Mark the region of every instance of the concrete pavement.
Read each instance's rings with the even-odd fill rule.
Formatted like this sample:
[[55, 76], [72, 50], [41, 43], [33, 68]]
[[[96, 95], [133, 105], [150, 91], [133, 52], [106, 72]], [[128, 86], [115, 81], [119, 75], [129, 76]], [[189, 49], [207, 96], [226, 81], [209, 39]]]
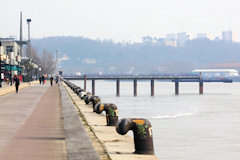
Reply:
[[[68, 159], [71, 160], [100, 160], [100, 159], [94, 147], [93, 146], [88, 134], [85, 129], [83, 125], [72, 101], [69, 96], [69, 95], [62, 85], [60, 86], [61, 94], [62, 106], [63, 110], [64, 122], [65, 137], [67, 150], [68, 154]], [[104, 160], [109, 160], [105, 158], [104, 158]], [[102, 156], [101, 159], [103, 159]]]
[[58, 88], [56, 86], [52, 87], [48, 85], [42, 86], [36, 85], [20, 90], [18, 94], [14, 93], [9, 94], [0, 97], [0, 159], [3, 160], [42, 160], [53, 159], [63, 160], [67, 159], [67, 154], [65, 146], [65, 139], [64, 134], [63, 123], [62, 110], [60, 105]]

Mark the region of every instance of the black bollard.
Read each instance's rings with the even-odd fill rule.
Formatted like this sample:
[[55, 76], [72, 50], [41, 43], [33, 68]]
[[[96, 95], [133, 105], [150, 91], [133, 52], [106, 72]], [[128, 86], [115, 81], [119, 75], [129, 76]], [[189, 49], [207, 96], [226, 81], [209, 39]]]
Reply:
[[147, 119], [137, 118], [124, 118], [119, 121], [116, 126], [116, 129], [119, 134], [124, 135], [130, 130], [132, 130], [134, 134], [135, 152], [133, 153], [140, 154], [147, 154], [154, 155], [153, 141], [152, 134], [152, 128], [151, 124]]
[[74, 91], [77, 95], [81, 89], [80, 87], [75, 87], [74, 90]]
[[93, 112], [95, 112], [95, 108], [94, 108], [96, 104], [100, 103], [101, 102], [101, 98], [97, 96], [91, 96], [89, 100], [92, 104], [93, 106]]
[[87, 96], [92, 94], [89, 92], [81, 92], [80, 97], [82, 99], [83, 99]]
[[85, 103], [88, 104], [90, 103], [90, 99], [92, 96], [90, 93], [88, 96], [87, 94], [84, 98]]
[[80, 92], [79, 95], [79, 96], [82, 100], [84, 96], [87, 92]]
[[107, 126], [115, 126], [117, 124], [118, 120], [118, 113], [117, 106], [114, 104], [110, 104], [102, 103], [104, 104], [97, 103], [99, 104], [95, 105], [94, 110], [99, 114], [103, 112], [101, 111], [105, 111], [106, 112], [106, 116]]
[[84, 89], [80, 89], [77, 94], [80, 98], [81, 93], [84, 92]]

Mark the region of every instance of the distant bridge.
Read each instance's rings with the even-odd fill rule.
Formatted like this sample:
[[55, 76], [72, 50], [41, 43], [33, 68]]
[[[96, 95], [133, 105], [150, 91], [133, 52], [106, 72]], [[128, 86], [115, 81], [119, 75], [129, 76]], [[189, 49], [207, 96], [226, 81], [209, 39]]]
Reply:
[[[185, 80], [183, 79], [188, 80], [199, 80], [200, 78], [200, 76], [88, 76], [87, 79], [90, 80], [117, 80], [115, 79], [124, 80], [131, 80], [135, 79], [142, 80], [152, 80], [150, 79], [159, 80], [171, 80], [178, 79]], [[85, 76], [64, 76], [64, 79], [69, 80], [84, 80], [85, 78]]]
[[233, 81], [224, 79], [214, 80], [205, 80], [201, 79], [201, 76], [116, 76], [118, 75], [110, 76], [91, 76], [87, 77], [86, 75], [82, 76], [64, 76], [63, 78], [67, 80], [84, 80], [84, 89], [86, 92], [86, 81], [88, 80], [92, 80], [92, 93], [94, 96], [95, 92], [95, 80], [116, 80], [116, 95], [119, 96], [120, 94], [120, 80], [133, 80], [134, 94], [134, 96], [137, 96], [137, 80], [150, 80], [151, 84], [151, 96], [154, 96], [154, 81], [157, 80], [167, 80], [171, 81], [175, 83], [175, 94], [178, 95], [179, 93], [179, 82], [199, 82], [199, 94], [203, 94], [203, 82], [231, 82]]

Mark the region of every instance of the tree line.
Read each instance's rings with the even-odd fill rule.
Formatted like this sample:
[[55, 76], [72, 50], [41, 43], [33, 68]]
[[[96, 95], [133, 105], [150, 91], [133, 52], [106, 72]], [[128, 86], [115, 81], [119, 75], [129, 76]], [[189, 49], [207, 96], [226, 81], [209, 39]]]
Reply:
[[[45, 48], [42, 52], [38, 52], [35, 47], [31, 47], [30, 49], [31, 51], [29, 55], [27, 46], [24, 50], [24, 54], [27, 55], [28, 55], [29, 60], [25, 61], [23, 61], [23, 65], [26, 71], [28, 76], [30, 76], [34, 75], [33, 70], [35, 69], [33, 64], [39, 65], [38, 66], [37, 71], [39, 75], [46, 74], [53, 74], [56, 69], [56, 61], [52, 54], [48, 51]], [[41, 68], [40, 70], [38, 69]]]
[[66, 54], [69, 59], [62, 62], [62, 66], [64, 69], [65, 73], [81, 72], [82, 74], [87, 73], [108, 73], [112, 74], [117, 73], [128, 73], [132, 74], [151, 73], [167, 73], [190, 72], [194, 69], [213, 68], [226, 68], [226, 63], [230, 69], [240, 69], [240, 43], [233, 43], [220, 40], [197, 39], [186, 41], [185, 47], [173, 47], [162, 45], [159, 39], [150, 38], [146, 38], [140, 43], [116, 43], [110, 40], [97, 40], [81, 37], [49, 37], [47, 38], [31, 40], [33, 44], [37, 45], [39, 50], [44, 50], [44, 48], [52, 52], [56, 51], [57, 49], [62, 53]]

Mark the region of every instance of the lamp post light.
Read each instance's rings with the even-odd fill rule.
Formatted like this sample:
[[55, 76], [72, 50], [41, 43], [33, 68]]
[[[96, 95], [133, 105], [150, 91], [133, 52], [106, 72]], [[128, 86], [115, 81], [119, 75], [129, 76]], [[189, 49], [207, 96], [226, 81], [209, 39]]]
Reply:
[[30, 25], [31, 19], [27, 19], [28, 29], [28, 50], [27, 54], [29, 54], [26, 56], [31, 57], [31, 48], [30, 35]]

